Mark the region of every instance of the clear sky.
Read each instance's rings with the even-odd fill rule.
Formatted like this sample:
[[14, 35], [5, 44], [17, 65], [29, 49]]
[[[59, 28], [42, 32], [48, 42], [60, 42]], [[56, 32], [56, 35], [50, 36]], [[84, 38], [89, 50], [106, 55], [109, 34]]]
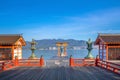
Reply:
[[120, 33], [120, 0], [0, 0], [0, 34], [23, 34], [25, 40], [30, 40], [33, 38], [37, 40], [42, 39], [71, 39], [84, 40], [88, 40], [88, 38], [92, 38], [90, 39], [95, 40], [99, 32], [100, 33]]

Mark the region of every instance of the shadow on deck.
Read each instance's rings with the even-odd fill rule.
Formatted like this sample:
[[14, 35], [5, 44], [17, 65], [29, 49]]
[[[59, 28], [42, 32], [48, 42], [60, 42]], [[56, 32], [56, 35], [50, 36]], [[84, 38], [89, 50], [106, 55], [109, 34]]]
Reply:
[[0, 73], [0, 80], [120, 80], [120, 75], [116, 74], [113, 73], [113, 72], [97, 67], [93, 67], [87, 66], [89, 67], [72, 67], [74, 68], [70, 67], [42, 67], [44, 68], [36, 67], [19, 67], [8, 70], [5, 71]]

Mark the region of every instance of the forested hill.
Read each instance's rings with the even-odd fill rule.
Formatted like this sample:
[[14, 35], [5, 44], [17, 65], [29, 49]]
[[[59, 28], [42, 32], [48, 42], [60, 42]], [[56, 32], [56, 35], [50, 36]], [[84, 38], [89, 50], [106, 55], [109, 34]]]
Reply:
[[[56, 42], [67, 42], [68, 44], [68, 48], [70, 48], [76, 46], [86, 46], [86, 41], [82, 40], [78, 40], [70, 39], [66, 40], [62, 39], [45, 39], [41, 40], [34, 40], [37, 42], [36, 47], [36, 48], [40, 49], [38, 48], [43, 48], [56, 47]], [[22, 48], [27, 48], [25, 49], [30, 48], [31, 45], [30, 44], [27, 40], [26, 43], [28, 44], [24, 47]]]

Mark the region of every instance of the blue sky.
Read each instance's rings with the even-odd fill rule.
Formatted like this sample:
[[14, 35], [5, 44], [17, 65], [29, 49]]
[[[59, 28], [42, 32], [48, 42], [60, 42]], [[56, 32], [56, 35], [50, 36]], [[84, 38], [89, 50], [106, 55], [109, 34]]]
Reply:
[[90, 39], [95, 40], [99, 32], [100, 33], [120, 33], [120, 0], [0, 0], [0, 34], [20, 34], [22, 33], [25, 39], [26, 40], [30, 40], [33, 38], [37, 40], [42, 39], [71, 39], [84, 40], [88, 40], [88, 38], [92, 38]]

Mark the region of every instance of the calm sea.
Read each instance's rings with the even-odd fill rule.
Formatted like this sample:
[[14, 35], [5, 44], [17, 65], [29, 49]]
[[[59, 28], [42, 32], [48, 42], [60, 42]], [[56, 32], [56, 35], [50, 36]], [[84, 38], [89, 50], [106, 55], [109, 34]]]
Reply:
[[[42, 54], [45, 60], [49, 59], [54, 56], [57, 56], [57, 50], [37, 50], [36, 49], [35, 54], [39, 59]], [[72, 55], [74, 59], [75, 58], [84, 58], [88, 53], [87, 49], [83, 49], [79, 50], [67, 50], [67, 56], [68, 56]], [[31, 54], [32, 53], [31, 50], [25, 50], [24, 48], [23, 52], [23, 56], [22, 54], [23, 58], [28, 58]], [[92, 52], [91, 52], [94, 57], [96, 57], [97, 54], [98, 56], [98, 49], [93, 49]]]

